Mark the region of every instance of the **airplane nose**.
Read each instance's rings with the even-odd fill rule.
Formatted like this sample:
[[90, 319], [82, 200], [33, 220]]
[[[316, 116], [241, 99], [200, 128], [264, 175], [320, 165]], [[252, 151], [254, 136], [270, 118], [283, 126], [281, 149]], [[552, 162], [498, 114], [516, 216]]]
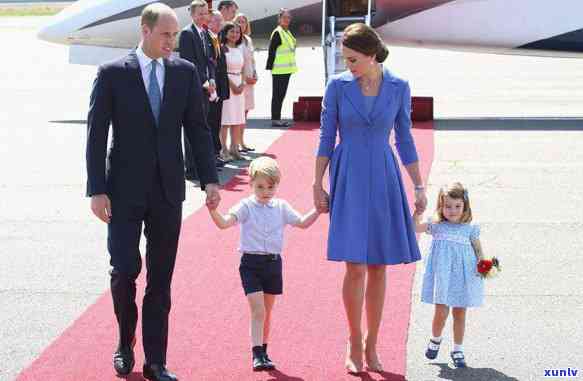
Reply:
[[39, 29], [37, 33], [37, 37], [42, 40], [55, 43], [61, 43], [61, 44], [66, 42], [67, 34], [63, 27], [62, 22], [51, 21], [47, 24], [43, 26]]
[[95, 0], [80, 0], [63, 9], [63, 10], [49, 19], [47, 23], [40, 28], [37, 33], [38, 38], [45, 41], [63, 44], [67, 44], [71, 43], [71, 39], [75, 33], [79, 31], [85, 24], [89, 18], [87, 15], [91, 13], [92, 9], [90, 7]]

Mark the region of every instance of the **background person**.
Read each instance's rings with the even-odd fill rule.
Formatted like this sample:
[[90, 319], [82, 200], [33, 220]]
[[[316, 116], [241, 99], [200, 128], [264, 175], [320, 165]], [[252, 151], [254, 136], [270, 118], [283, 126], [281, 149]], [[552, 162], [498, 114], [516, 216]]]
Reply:
[[[190, 12], [192, 23], [184, 28], [180, 35], [178, 49], [180, 57], [193, 63], [198, 70], [199, 76], [205, 95], [203, 102], [204, 113], [208, 113], [209, 106], [208, 102], [210, 94], [215, 92], [215, 78], [214, 67], [210, 65], [210, 56], [212, 52], [211, 38], [206, 29], [209, 19], [208, 4], [203, 0], [193, 0], [190, 6]], [[198, 176], [196, 172], [195, 160], [193, 156], [191, 144], [186, 136], [184, 140], [185, 154], [185, 175], [188, 180], [198, 180]]]
[[221, 0], [218, 4], [217, 9], [222, 15], [225, 22], [230, 22], [234, 21], [234, 20], [239, 8], [238, 4], [233, 0]]
[[[243, 41], [241, 48], [244, 54], [245, 60], [243, 72], [245, 80], [245, 87], [244, 91], [245, 103], [245, 121], [247, 121], [249, 111], [253, 109], [255, 105], [254, 94], [255, 85], [258, 79], [255, 62], [253, 41], [250, 36], [251, 34], [251, 26], [247, 17], [244, 14], [240, 13], [236, 16], [235, 21], [241, 28], [243, 35]], [[249, 147], [245, 143], [244, 135], [246, 124], [240, 128], [239, 140], [240, 142], [239, 150], [242, 152], [254, 151], [254, 148]]]
[[[244, 55], [240, 48], [242, 41], [242, 36], [239, 25], [230, 22], [225, 23], [221, 32], [221, 42], [225, 53], [227, 68], [227, 72], [230, 90], [230, 96], [228, 100], [224, 101], [221, 119], [222, 127], [220, 133], [220, 138], [222, 147], [221, 156], [224, 160], [239, 160], [243, 159], [238, 150], [240, 144], [238, 130], [245, 122], [245, 101], [243, 93], [245, 85], [243, 78]], [[230, 137], [229, 148], [227, 148], [227, 133], [230, 129]]]
[[281, 111], [284, 99], [286, 95], [291, 75], [297, 71], [295, 52], [297, 44], [296, 40], [289, 29], [291, 19], [291, 15], [288, 9], [282, 8], [279, 13], [278, 18], [278, 25], [271, 35], [269, 47], [269, 53], [266, 65], [266, 69], [272, 71], [272, 91], [271, 114], [272, 125], [277, 127], [288, 126], [291, 123], [281, 120]]
[[220, 156], [222, 146], [220, 141], [221, 119], [223, 104], [224, 100], [228, 99], [230, 95], [226, 61], [226, 58], [218, 36], [221, 30], [223, 23], [223, 19], [220, 12], [213, 10], [210, 16], [208, 27], [210, 33], [211, 41], [213, 48], [213, 53], [210, 60], [215, 72], [216, 91], [215, 98], [211, 95], [209, 105], [208, 122], [212, 133], [216, 156], [217, 166], [224, 166], [225, 162]]

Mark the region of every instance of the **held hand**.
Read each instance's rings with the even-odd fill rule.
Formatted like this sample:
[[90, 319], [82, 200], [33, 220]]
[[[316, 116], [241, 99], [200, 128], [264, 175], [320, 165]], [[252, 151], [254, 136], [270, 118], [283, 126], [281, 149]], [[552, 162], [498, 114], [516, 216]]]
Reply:
[[106, 223], [110, 223], [112, 214], [111, 211], [111, 203], [109, 197], [105, 194], [101, 194], [97, 195], [93, 195], [91, 198], [91, 209], [95, 216], [96, 216], [101, 220]]
[[315, 186], [313, 190], [313, 194], [314, 206], [319, 213], [328, 213], [329, 209], [329, 196], [327, 192], [321, 187], [317, 187]]
[[221, 199], [219, 191], [219, 186], [216, 184], [207, 184], [205, 188], [206, 196], [206, 205], [209, 210], [216, 210], [219, 205]]
[[425, 192], [425, 190], [418, 190], [416, 191], [415, 192], [415, 214], [422, 215], [425, 211], [427, 204], [427, 198]]

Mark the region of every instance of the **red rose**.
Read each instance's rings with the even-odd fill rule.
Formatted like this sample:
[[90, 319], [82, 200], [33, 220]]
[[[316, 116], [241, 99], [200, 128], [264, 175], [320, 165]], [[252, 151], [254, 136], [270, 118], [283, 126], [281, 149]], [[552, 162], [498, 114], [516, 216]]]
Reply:
[[483, 259], [479, 261], [477, 265], [477, 271], [481, 274], [487, 274], [490, 270], [492, 268], [493, 264], [492, 260]]

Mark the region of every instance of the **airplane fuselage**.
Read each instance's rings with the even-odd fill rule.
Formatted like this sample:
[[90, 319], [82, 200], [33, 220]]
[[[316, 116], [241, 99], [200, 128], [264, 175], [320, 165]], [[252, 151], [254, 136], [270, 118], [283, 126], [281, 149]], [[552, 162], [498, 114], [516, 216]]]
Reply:
[[[583, 2], [576, 0], [547, 1], [543, 0], [375, 0], [373, 10], [372, 25], [386, 42], [391, 45], [441, 48], [525, 55], [542, 55], [566, 57], [583, 55]], [[49, 24], [39, 31], [39, 37], [48, 41], [77, 46], [89, 46], [127, 49], [136, 46], [139, 40], [138, 25], [141, 11], [152, 0], [80, 0], [54, 17]], [[297, 37], [300, 45], [317, 46], [321, 44], [323, 3], [312, 0], [238, 0], [240, 9], [251, 20], [254, 39], [258, 47], [264, 47], [277, 22], [277, 15], [281, 6], [287, 7], [293, 15], [292, 31]], [[174, 8], [182, 26], [191, 22], [188, 7], [190, 0], [167, 0], [163, 2]], [[337, 0], [327, 4], [343, 4]], [[329, 14], [334, 12], [333, 8], [328, 8]]]

